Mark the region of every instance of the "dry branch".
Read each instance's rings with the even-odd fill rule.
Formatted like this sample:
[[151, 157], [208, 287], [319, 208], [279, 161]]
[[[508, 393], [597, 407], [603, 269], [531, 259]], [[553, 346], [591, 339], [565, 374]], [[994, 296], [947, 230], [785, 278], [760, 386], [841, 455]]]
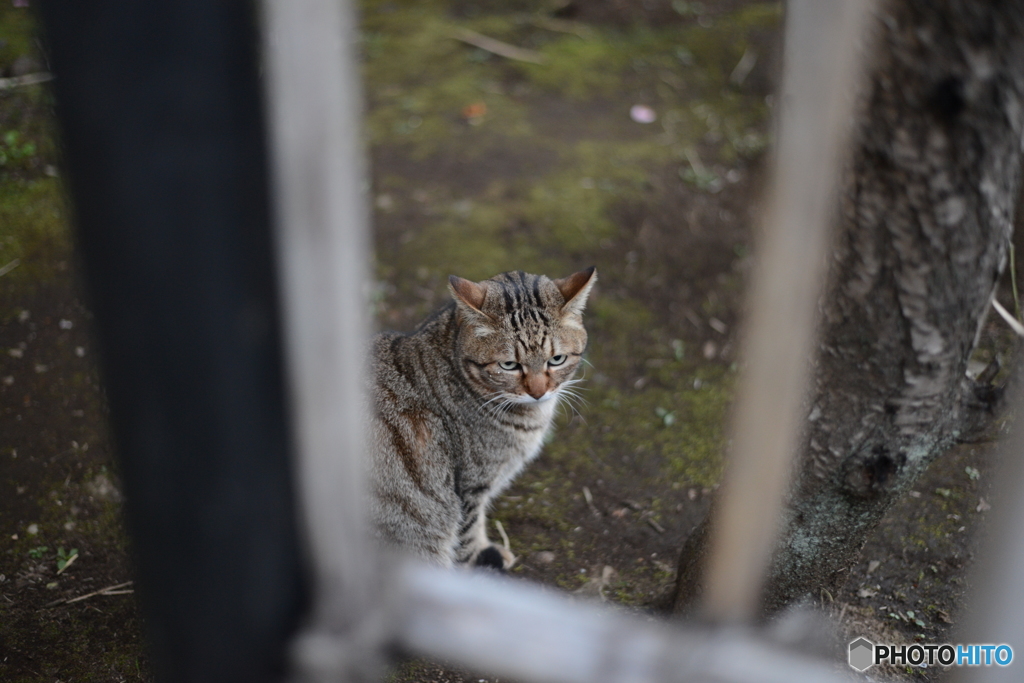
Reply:
[[62, 604], [69, 604], [85, 600], [98, 595], [118, 595], [131, 593], [135, 590], [121, 590], [134, 583], [132, 581], [128, 581], [110, 586], [73, 598], [65, 599], [61, 599], [48, 603], [43, 607], [50, 607]]
[[53, 79], [53, 75], [47, 72], [37, 72], [20, 76], [5, 78], [0, 78], [0, 91], [25, 86], [47, 82]]
[[514, 46], [465, 28], [454, 31], [453, 38], [491, 53], [512, 60], [536, 64], [544, 64], [544, 57], [538, 52]]

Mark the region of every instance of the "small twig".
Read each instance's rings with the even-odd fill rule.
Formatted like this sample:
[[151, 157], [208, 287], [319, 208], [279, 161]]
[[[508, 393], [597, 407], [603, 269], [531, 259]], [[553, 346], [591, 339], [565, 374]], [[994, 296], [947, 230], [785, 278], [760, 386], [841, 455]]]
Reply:
[[1016, 319], [993, 297], [992, 302], [993, 307], [997, 312], [1006, 322], [1017, 335], [1024, 337], [1024, 326]]
[[687, 147], [683, 150], [688, 162], [695, 173], [699, 176], [706, 176], [708, 172], [697, 152], [693, 147]]
[[602, 516], [600, 512], [593, 503], [593, 499], [592, 494], [588, 487], [584, 486], [582, 489], [583, 495], [587, 505], [590, 509], [594, 516], [598, 517]]
[[504, 548], [510, 552], [511, 552], [509, 539], [503, 527], [502, 523], [498, 520], [494, 520], [495, 526], [501, 536]]
[[758, 56], [754, 50], [748, 46], [737, 64], [730, 75], [729, 82], [737, 86], [742, 85], [756, 64]]
[[0, 90], [5, 90], [13, 88], [46, 82], [51, 80], [55, 77], [47, 72], [39, 72], [28, 74], [21, 76], [6, 78], [0, 78]]
[[512, 553], [508, 536], [505, 531], [502, 524], [499, 520], [494, 520], [494, 523], [502, 539], [504, 547], [511, 557], [511, 559], [508, 564], [504, 569], [507, 571], [512, 569], [515, 565], [519, 558]]
[[1015, 248], [1013, 243], [1011, 242], [1009, 246], [1011, 273], [1011, 282], [1013, 295], [1014, 299], [1016, 316], [1018, 320], [1022, 320], [1022, 313], [1020, 304], [1017, 284], [1016, 279], [1015, 254]]
[[646, 520], [649, 525], [656, 531], [659, 533], [665, 533], [665, 528], [663, 527], [651, 517], [647, 517]]
[[66, 559], [64, 566], [57, 570], [57, 575], [60, 575], [62, 573], [76, 561], [79, 555], [76, 551], [76, 553]]
[[0, 276], [5, 275], [10, 272], [16, 268], [20, 265], [20, 259], [16, 258], [11, 261], [0, 268]]
[[61, 604], [69, 604], [87, 599], [99, 595], [119, 595], [135, 592], [132, 590], [119, 590], [133, 584], [133, 580], [106, 587], [78, 597], [69, 599], [60, 599], [47, 604], [45, 607], [49, 607]]
[[512, 60], [538, 64], [543, 64], [544, 56], [535, 51], [517, 47], [465, 28], [456, 30], [453, 34], [453, 38], [499, 56]]

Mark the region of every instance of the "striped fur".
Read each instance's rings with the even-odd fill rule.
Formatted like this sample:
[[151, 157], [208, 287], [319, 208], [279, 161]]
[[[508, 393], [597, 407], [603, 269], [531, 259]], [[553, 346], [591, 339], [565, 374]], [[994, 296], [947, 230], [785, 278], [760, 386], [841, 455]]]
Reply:
[[506, 550], [490, 543], [486, 530], [486, 507], [539, 452], [558, 403], [568, 396], [588, 340], [581, 318], [588, 294], [597, 278], [592, 267], [560, 280], [513, 271], [478, 283], [451, 276], [449, 286], [454, 301], [431, 316], [412, 334], [384, 333], [375, 338], [373, 346], [372, 515], [377, 534], [386, 541], [446, 566], [461, 563], [495, 564], [499, 553], [503, 567], [512, 559]]

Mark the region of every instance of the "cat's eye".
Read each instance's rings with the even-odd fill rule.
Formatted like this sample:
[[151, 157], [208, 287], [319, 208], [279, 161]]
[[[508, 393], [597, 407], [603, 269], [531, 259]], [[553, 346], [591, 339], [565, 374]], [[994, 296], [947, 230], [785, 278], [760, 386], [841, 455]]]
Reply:
[[498, 363], [499, 367], [504, 370], [509, 371], [513, 371], [519, 369], [519, 363], [514, 361], [504, 361]]
[[554, 356], [548, 360], [548, 366], [559, 366], [565, 363], [568, 356], [565, 354], [559, 354]]

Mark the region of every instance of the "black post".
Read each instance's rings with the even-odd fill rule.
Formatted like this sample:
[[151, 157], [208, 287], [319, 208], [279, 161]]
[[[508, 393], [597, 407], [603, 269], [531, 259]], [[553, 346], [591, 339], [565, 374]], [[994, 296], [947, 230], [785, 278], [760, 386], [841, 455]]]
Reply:
[[159, 679], [166, 681], [257, 682], [281, 679], [286, 641], [297, 625], [305, 595], [288, 447], [275, 272], [269, 223], [267, 167], [254, 6], [248, 2], [215, 0], [160, 2], [46, 0], [41, 6], [75, 211], [78, 243], [100, 335], [112, 420], [125, 482], [128, 518], [137, 563], [140, 592]]

